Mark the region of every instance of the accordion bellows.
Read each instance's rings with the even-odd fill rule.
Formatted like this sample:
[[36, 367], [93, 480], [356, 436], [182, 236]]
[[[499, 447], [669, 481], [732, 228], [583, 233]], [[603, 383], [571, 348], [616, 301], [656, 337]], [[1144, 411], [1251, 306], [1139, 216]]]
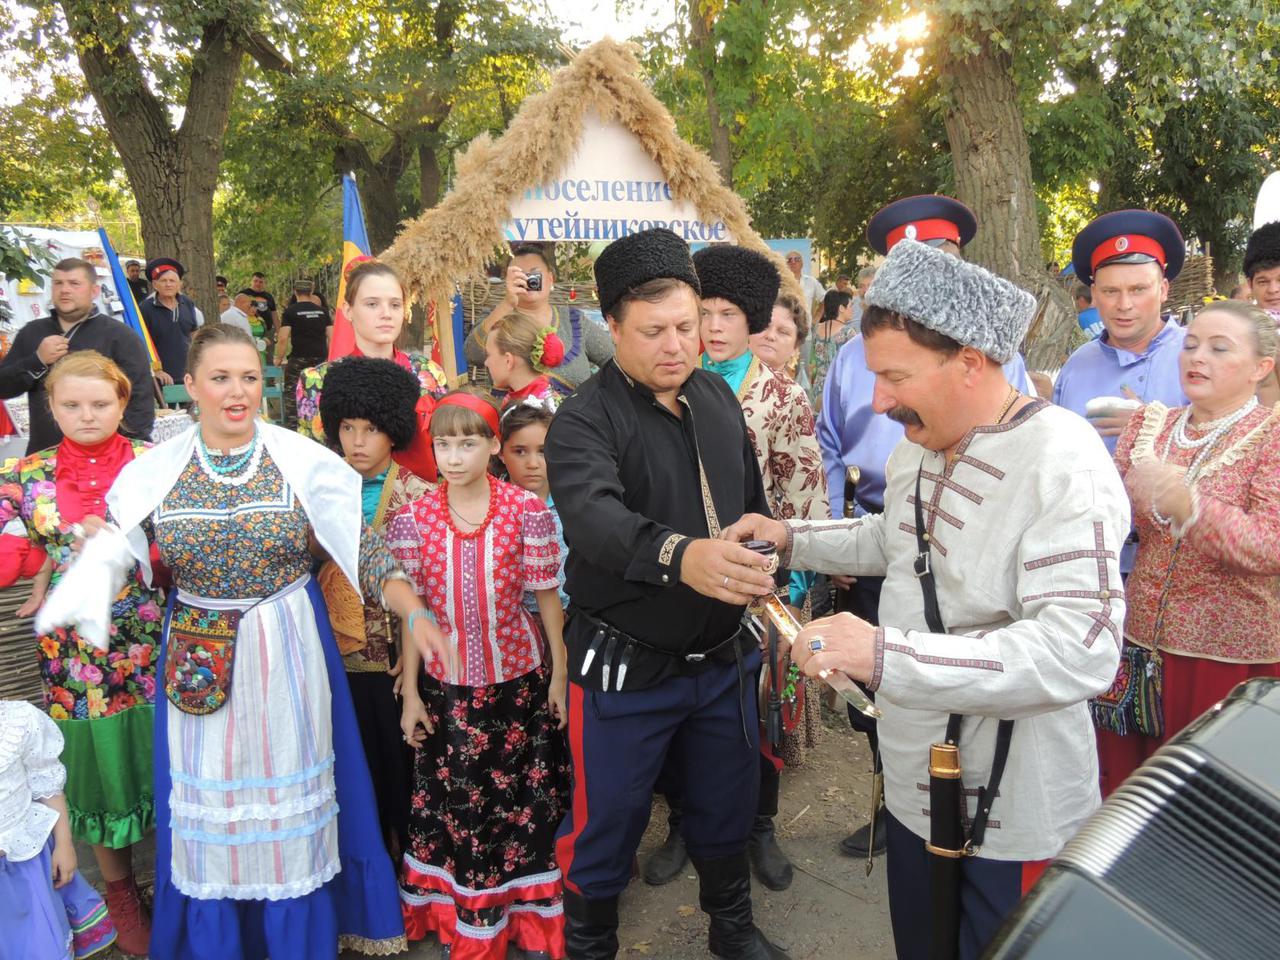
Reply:
[[996, 960], [1053, 960], [1070, 957], [1247, 958], [1276, 955], [1280, 938], [1280, 769], [1274, 748], [1280, 733], [1280, 680], [1266, 678], [1241, 683], [1228, 698], [1173, 739], [1116, 790], [1070, 842], [1002, 930], [987, 957]]

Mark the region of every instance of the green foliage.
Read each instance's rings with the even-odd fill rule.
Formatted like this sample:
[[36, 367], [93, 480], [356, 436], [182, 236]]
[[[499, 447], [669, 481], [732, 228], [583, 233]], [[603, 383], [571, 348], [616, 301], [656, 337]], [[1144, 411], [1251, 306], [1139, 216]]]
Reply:
[[[731, 138], [734, 182], [763, 234], [812, 236], [844, 270], [866, 255], [864, 223], [879, 205], [904, 194], [951, 189], [953, 175], [945, 129], [947, 64], [990, 48], [1008, 53], [1020, 93], [1046, 259], [1065, 259], [1074, 231], [1102, 208], [1142, 204], [1166, 211], [1212, 250], [1224, 271], [1237, 262], [1258, 182], [1280, 156], [1280, 8], [1259, 0], [858, 0], [678, 0], [670, 19], [638, 38], [649, 79], [688, 141], [710, 148], [706, 75]], [[268, 272], [276, 289], [297, 272], [320, 270], [340, 252], [340, 173], [352, 168], [392, 221], [417, 214], [451, 180], [453, 154], [478, 133], [504, 130], [524, 97], [541, 87], [562, 56], [555, 24], [508, 0], [209, 0], [61, 0], [25, 0], [0, 14], [9, 78], [28, 95], [0, 107], [0, 220], [84, 221], [87, 199], [99, 202], [105, 220], [135, 220], [137, 211], [106, 132], [76, 66], [66, 18], [90, 17], [105, 45], [130, 44], [151, 96], [180, 123], [208, 25], [226, 21], [239, 41], [254, 34], [279, 50], [284, 62], [246, 68], [237, 91], [226, 136], [214, 217], [218, 268], [238, 281], [254, 268]], [[894, 39], [893, 25], [923, 13], [929, 29], [921, 39]], [[700, 46], [690, 34], [694, 15], [706, 26], [709, 43]], [[123, 74], [116, 81], [125, 94], [136, 80]]]
[[48, 251], [30, 237], [19, 230], [7, 227], [0, 227], [0, 274], [9, 282], [25, 280], [40, 284], [48, 275], [54, 262]]

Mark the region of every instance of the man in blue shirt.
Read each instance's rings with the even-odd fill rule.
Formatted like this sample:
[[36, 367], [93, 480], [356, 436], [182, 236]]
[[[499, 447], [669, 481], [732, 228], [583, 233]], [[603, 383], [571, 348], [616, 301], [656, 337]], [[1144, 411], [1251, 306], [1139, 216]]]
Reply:
[[[1073, 265], [1080, 281], [1092, 284], [1093, 301], [1102, 318], [1105, 333], [1074, 351], [1058, 374], [1052, 401], [1088, 418], [1112, 453], [1136, 406], [1124, 401], [1161, 402], [1173, 408], [1188, 403], [1181, 387], [1178, 360], [1186, 330], [1160, 313], [1168, 294], [1169, 281], [1178, 275], [1186, 258], [1182, 235], [1172, 219], [1151, 211], [1127, 210], [1106, 214], [1094, 220], [1077, 236], [1073, 245]], [[1131, 571], [1137, 543], [1132, 533], [1123, 550], [1120, 564], [1122, 575]], [[1095, 409], [1089, 417], [1088, 402], [1100, 398], [1115, 398], [1121, 402]]]
[[[1157, 400], [1174, 407], [1187, 403], [1180, 384], [1178, 358], [1185, 332], [1173, 319], [1162, 317], [1161, 307], [1168, 294], [1168, 283], [1180, 273], [1185, 257], [1184, 239], [1173, 220], [1152, 211], [1126, 210], [1102, 215], [1087, 226], [1077, 237], [1073, 246], [1073, 265], [1081, 282], [1092, 284], [1092, 299], [1100, 314], [1105, 333], [1073, 352], [1057, 376], [1053, 401], [1086, 417], [1089, 401], [1099, 398], [1135, 399], [1144, 404]], [[1112, 452], [1133, 411], [1118, 403], [1089, 418]]]

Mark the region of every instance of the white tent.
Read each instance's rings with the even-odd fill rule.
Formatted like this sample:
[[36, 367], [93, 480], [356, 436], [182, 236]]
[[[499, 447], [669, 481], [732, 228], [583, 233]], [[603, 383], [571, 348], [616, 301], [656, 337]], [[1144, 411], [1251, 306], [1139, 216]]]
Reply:
[[[80, 257], [95, 265], [103, 288], [98, 307], [105, 313], [119, 315], [122, 309], [97, 231], [76, 231], [54, 230], [46, 228], [8, 225], [0, 228], [11, 233], [18, 233], [39, 245], [40, 249], [46, 251], [53, 262], [70, 257]], [[0, 278], [0, 290], [13, 315], [12, 328], [8, 333], [10, 337], [29, 321], [48, 312], [51, 290], [51, 279], [46, 277], [44, 283], [38, 286], [26, 281], [9, 282]]]

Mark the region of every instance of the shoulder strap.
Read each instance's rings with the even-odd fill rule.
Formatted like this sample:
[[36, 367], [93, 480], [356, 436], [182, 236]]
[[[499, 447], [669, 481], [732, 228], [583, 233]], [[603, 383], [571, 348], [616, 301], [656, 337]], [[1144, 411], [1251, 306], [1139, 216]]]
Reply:
[[921, 480], [924, 462], [922, 457], [915, 484], [915, 531], [917, 543], [917, 554], [914, 564], [914, 572], [921, 585], [926, 623], [931, 631], [937, 633], [945, 633], [946, 629], [943, 623], [938, 602], [935, 579], [931, 570], [929, 536], [925, 529], [921, 490]]
[[[921, 492], [921, 480], [924, 462], [922, 457], [915, 484], [915, 526], [918, 551], [913, 570], [921, 585], [926, 623], [934, 633], [946, 633], [938, 602], [935, 579], [931, 568], [929, 534], [925, 531]], [[973, 853], [981, 847], [990, 813], [1006, 766], [1014, 724], [1013, 720], [1001, 719], [998, 724], [995, 749], [988, 785], [979, 788], [976, 811], [966, 848]], [[953, 712], [948, 719], [946, 742], [957, 747], [963, 715]]]

